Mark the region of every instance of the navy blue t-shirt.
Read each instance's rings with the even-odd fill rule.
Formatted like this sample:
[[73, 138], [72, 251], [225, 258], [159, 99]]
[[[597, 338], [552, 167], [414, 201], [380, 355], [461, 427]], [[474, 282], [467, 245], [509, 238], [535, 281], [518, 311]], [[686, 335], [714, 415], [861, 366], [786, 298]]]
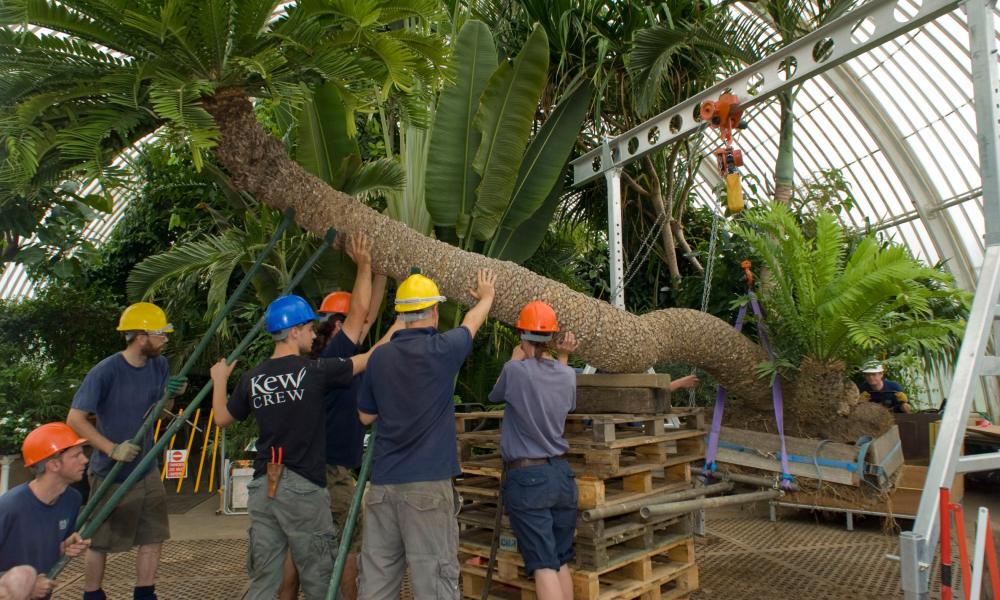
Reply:
[[82, 501], [81, 493], [71, 487], [66, 489], [53, 505], [47, 505], [37, 498], [27, 483], [16, 486], [0, 497], [0, 571], [6, 571], [18, 565], [30, 565], [40, 573], [47, 572], [61, 556], [59, 546], [73, 531]]
[[[361, 385], [362, 373], [354, 377], [349, 388], [341, 388], [331, 389], [326, 395], [326, 464], [337, 465], [352, 469], [359, 468], [361, 464], [365, 429], [358, 418], [357, 409], [357, 395]], [[347, 359], [357, 354], [358, 347], [341, 329], [330, 340], [320, 355], [324, 358], [342, 358]]]
[[257, 454], [254, 464], [254, 478], [266, 474], [266, 465], [271, 459], [271, 449], [282, 449], [282, 462], [291, 470], [319, 486], [326, 487], [326, 471], [324, 461], [326, 437], [325, 426], [325, 396], [332, 387], [349, 387], [353, 376], [353, 361], [336, 358], [309, 359], [301, 356], [286, 356], [266, 360], [252, 370], [246, 372], [228, 400], [227, 409], [235, 419], [244, 420], [253, 412], [261, 434], [256, 442]]
[[876, 391], [871, 388], [866, 381], [861, 383], [858, 387], [861, 393], [868, 393], [870, 401], [878, 403], [895, 412], [903, 412], [902, 404], [907, 398], [901, 386], [897, 382], [889, 380], [883, 380], [883, 386], [881, 390]]
[[[104, 359], [89, 371], [74, 397], [71, 407], [96, 414], [96, 428], [105, 437], [116, 444], [131, 440], [144, 421], [148, 411], [162, 396], [169, 373], [169, 366], [165, 357], [159, 356], [148, 359], [143, 367], [133, 367], [119, 352]], [[105, 478], [115, 462], [105, 454], [95, 448], [90, 458], [89, 472]], [[116, 482], [122, 482], [135, 469], [141, 458], [152, 448], [154, 428], [150, 427], [141, 445], [141, 453], [134, 462], [126, 463], [116, 478]], [[150, 468], [158, 467], [158, 459], [150, 463]]]
[[376, 437], [372, 483], [377, 484], [396, 484], [450, 479], [460, 473], [456, 447], [454, 407], [454, 379], [472, 349], [472, 338], [468, 329], [462, 326], [441, 334], [429, 327], [400, 330], [394, 334], [390, 343], [376, 348], [369, 360], [359, 395], [359, 410], [378, 417], [378, 432]]

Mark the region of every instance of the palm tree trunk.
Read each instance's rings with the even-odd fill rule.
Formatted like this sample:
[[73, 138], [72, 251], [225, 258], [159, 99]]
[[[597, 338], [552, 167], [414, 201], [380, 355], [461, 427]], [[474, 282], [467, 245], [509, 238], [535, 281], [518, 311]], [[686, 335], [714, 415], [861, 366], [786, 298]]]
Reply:
[[794, 187], [794, 97], [790, 91], [779, 93], [779, 100], [781, 108], [780, 113], [779, 143], [777, 160], [774, 173], [775, 183], [774, 200], [784, 204], [789, 204]]
[[756, 405], [770, 402], [769, 385], [755, 376], [755, 366], [766, 358], [761, 348], [718, 318], [691, 309], [666, 309], [637, 316], [574, 291], [511, 262], [491, 259], [429, 238], [373, 210], [314, 177], [289, 158], [279, 141], [269, 136], [257, 122], [250, 101], [241, 90], [225, 90], [206, 100], [204, 105], [217, 121], [222, 138], [215, 150], [218, 160], [228, 171], [235, 185], [275, 209], [294, 208], [297, 223], [313, 233], [322, 234], [331, 226], [343, 232], [365, 231], [373, 240], [373, 270], [397, 279], [405, 277], [413, 265], [435, 280], [445, 295], [468, 306], [475, 302], [468, 291], [479, 268], [492, 268], [498, 275], [498, 293], [491, 314], [507, 323], [515, 323], [521, 306], [538, 298], [553, 305], [565, 329], [574, 331], [581, 343], [579, 354], [595, 367], [612, 372], [640, 372], [660, 362], [680, 362], [701, 368], [723, 383], [733, 394]]

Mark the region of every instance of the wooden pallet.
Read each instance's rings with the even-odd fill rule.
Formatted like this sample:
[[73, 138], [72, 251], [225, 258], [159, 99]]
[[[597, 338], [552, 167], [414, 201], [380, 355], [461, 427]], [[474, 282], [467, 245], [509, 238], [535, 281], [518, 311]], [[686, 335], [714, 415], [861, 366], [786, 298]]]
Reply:
[[[642, 414], [588, 414], [574, 413], [567, 415], [565, 427], [567, 439], [571, 437], [578, 443], [584, 445], [596, 444], [605, 447], [623, 447], [657, 440], [642, 440], [642, 436], [661, 436], [666, 433], [687, 430], [705, 430], [705, 417], [703, 409], [684, 409], [652, 415]], [[456, 431], [460, 434], [473, 433], [499, 432], [499, 425], [505, 415], [503, 410], [456, 413]], [[576, 435], [584, 432], [589, 435]]]
[[[617, 553], [614, 562], [599, 570], [572, 570], [575, 600], [671, 600], [687, 596], [698, 588], [698, 571], [694, 561], [694, 544], [690, 535], [666, 534], [657, 537], [655, 547], [651, 549], [624, 549]], [[534, 599], [534, 583], [523, 570], [523, 561], [518, 553], [499, 551], [490, 598]], [[484, 584], [489, 551], [490, 531], [463, 533], [459, 546], [461, 552], [475, 558], [471, 561], [466, 560], [462, 568], [463, 595], [468, 598], [480, 598]]]
[[[592, 570], [599, 569], [613, 562], [617, 554], [622, 550], [649, 549], [654, 547], [657, 537], [667, 533], [687, 534], [691, 532], [689, 516], [672, 515], [662, 516], [648, 520], [642, 520], [637, 512], [588, 522], [578, 518], [574, 541], [576, 553], [575, 567]], [[492, 530], [495, 524], [496, 510], [495, 501], [465, 503], [457, 518], [463, 531]], [[501, 532], [500, 545], [513, 551], [517, 551], [517, 542], [506, 513], [501, 517]]]
[[[684, 490], [690, 487], [691, 477], [690, 463], [693, 459], [687, 455], [658, 463], [642, 463], [620, 468], [618, 472], [611, 474], [577, 471], [576, 483], [579, 495], [578, 508], [583, 510], [605, 505], [638, 500], [648, 496]], [[491, 497], [495, 498], [498, 494], [496, 481], [500, 478], [502, 467], [499, 457], [495, 455], [461, 463], [464, 476], [457, 485], [458, 491], [464, 495]]]

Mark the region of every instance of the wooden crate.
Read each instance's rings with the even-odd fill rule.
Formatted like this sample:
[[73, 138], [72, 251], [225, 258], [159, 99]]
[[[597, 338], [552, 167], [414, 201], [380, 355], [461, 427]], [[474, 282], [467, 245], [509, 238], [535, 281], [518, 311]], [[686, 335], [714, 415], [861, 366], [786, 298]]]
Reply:
[[[887, 489], [888, 483], [903, 465], [904, 458], [900, 446], [899, 429], [894, 425], [890, 430], [869, 443], [865, 456], [861, 456], [862, 446], [786, 436], [785, 441], [789, 459], [789, 471], [795, 477], [853, 486], [860, 486], [864, 477], [870, 483]], [[775, 473], [781, 473], [781, 464], [779, 460], [780, 440], [777, 435], [739, 429], [722, 427], [716, 460], [720, 465], [729, 464]], [[882, 469], [884, 476], [875, 475], [876, 466]]]
[[577, 408], [575, 412], [586, 413], [614, 413], [655, 414], [667, 412], [671, 408], [670, 377], [664, 374], [577, 374]]
[[[602, 476], [641, 470], [646, 467], [668, 466], [698, 460], [704, 456], [704, 415], [700, 409], [657, 415], [603, 415], [577, 414], [569, 415], [565, 427], [565, 438], [569, 444], [566, 454], [576, 473]], [[501, 436], [499, 425], [503, 418], [503, 411], [456, 414], [459, 459], [476, 472], [498, 476], [497, 470], [500, 466], [498, 451]], [[668, 419], [675, 427], [664, 425]]]
[[[846, 499], [805, 491], [786, 494], [778, 504], [805, 507], [826, 508], [838, 511], [864, 513], [905, 518], [915, 518], [919, 507], [920, 498], [923, 491], [928, 466], [904, 465], [896, 486], [885, 501], [874, 498], [866, 502]], [[952, 502], [960, 502], [964, 494], [964, 475], [957, 473], [951, 491]]]
[[[616, 557], [616, 561], [598, 570], [573, 569], [574, 598], [580, 600], [671, 600], [687, 596], [698, 588], [698, 573], [694, 558], [694, 544], [690, 535], [666, 534], [657, 537], [655, 548], [623, 550]], [[521, 556], [515, 552], [499, 551], [497, 557], [490, 598], [534, 599], [534, 582], [524, 573]], [[472, 535], [464, 534], [459, 543], [460, 552], [473, 560], [466, 560], [462, 567], [463, 595], [468, 598], [480, 598], [485, 580], [486, 568], [489, 552], [490, 532], [484, 531]]]

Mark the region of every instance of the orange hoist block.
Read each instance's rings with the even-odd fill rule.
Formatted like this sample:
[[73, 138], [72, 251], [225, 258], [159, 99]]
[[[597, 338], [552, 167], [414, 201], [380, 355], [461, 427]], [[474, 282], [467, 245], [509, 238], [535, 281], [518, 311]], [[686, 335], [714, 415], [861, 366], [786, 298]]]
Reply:
[[724, 179], [727, 196], [727, 207], [730, 213], [735, 213], [744, 209], [744, 204], [739, 167], [743, 166], [743, 156], [741, 150], [733, 147], [732, 142], [733, 129], [746, 129], [746, 123], [742, 120], [743, 110], [739, 105], [739, 97], [730, 93], [723, 93], [717, 101], [706, 101], [701, 104], [700, 113], [703, 120], [718, 129], [724, 145], [714, 152], [720, 174]]

